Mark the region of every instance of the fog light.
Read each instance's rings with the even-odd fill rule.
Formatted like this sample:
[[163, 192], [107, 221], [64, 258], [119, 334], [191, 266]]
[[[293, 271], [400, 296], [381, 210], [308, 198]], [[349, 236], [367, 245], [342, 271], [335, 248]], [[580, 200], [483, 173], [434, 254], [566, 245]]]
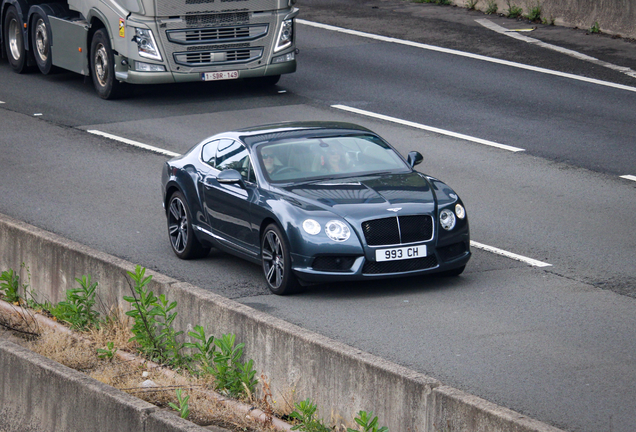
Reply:
[[166, 70], [165, 66], [162, 65], [152, 64], [136, 61], [135, 64], [135, 69], [136, 71], [147, 72], [165, 72]]
[[293, 52], [287, 53], [287, 54], [275, 57], [272, 60], [272, 64], [287, 62], [295, 60], [295, 52], [291, 51]]

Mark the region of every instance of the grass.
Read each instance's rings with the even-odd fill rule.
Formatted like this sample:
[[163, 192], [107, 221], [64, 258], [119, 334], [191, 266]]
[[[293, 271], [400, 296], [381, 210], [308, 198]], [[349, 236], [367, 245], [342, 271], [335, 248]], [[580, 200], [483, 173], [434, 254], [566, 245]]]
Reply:
[[495, 14], [496, 14], [498, 10], [498, 6], [495, 0], [487, 0], [487, 5], [486, 9], [484, 13], [488, 15]]
[[[238, 432], [270, 432], [275, 430], [272, 426], [263, 424], [229, 408], [217, 400], [209, 396], [208, 390], [214, 387], [214, 380], [209, 376], [202, 378], [186, 374], [170, 377], [156, 369], [141, 366], [136, 363], [119, 359], [100, 358], [98, 349], [107, 347], [110, 343], [121, 351], [134, 351], [137, 345], [129, 340], [132, 334], [123, 311], [113, 311], [101, 328], [78, 333], [86, 342], [71, 334], [40, 329], [40, 335], [33, 340], [23, 339], [23, 345], [37, 353], [88, 375], [95, 379], [160, 407], [171, 407], [170, 403], [180, 408], [176, 415], [183, 415], [188, 410], [187, 419], [201, 426], [214, 425]], [[22, 319], [14, 319], [10, 321], [16, 329], [22, 327], [34, 329]], [[154, 387], [142, 387], [141, 383], [148, 380], [154, 383]], [[254, 399], [252, 403], [256, 407], [264, 408], [262, 401]], [[2, 318], [5, 322], [10, 316], [2, 314]], [[284, 416], [290, 412], [280, 412], [278, 416]], [[175, 390], [180, 390], [178, 397]]]

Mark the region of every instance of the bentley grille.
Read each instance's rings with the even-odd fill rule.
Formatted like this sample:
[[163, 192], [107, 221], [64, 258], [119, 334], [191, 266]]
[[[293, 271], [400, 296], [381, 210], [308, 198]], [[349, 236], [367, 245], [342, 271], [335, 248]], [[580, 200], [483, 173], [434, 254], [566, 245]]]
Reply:
[[362, 227], [368, 246], [377, 246], [404, 244], [430, 240], [433, 236], [433, 218], [429, 215], [412, 215], [406, 216], [391, 217], [367, 221], [362, 224]]

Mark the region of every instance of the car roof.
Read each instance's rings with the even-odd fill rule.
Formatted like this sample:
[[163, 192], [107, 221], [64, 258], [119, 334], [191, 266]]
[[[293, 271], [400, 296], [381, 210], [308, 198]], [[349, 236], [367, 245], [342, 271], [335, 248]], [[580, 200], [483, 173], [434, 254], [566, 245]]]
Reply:
[[263, 125], [240, 129], [230, 132], [226, 132], [225, 135], [231, 135], [236, 137], [248, 145], [253, 145], [260, 142], [276, 140], [286, 138], [297, 138], [320, 135], [329, 135], [340, 134], [347, 135], [353, 133], [377, 134], [366, 128], [352, 123], [326, 121], [303, 121], [299, 122], [285, 122]]

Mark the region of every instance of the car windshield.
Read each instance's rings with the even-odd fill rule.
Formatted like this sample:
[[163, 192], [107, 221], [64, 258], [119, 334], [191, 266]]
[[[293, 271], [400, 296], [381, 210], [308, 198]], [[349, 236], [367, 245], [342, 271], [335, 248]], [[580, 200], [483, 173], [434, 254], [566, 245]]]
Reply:
[[296, 182], [366, 175], [381, 172], [404, 172], [410, 169], [396, 152], [377, 136], [369, 135], [352, 135], [332, 137], [297, 138], [272, 142], [258, 146], [257, 155], [264, 174], [273, 182]]

